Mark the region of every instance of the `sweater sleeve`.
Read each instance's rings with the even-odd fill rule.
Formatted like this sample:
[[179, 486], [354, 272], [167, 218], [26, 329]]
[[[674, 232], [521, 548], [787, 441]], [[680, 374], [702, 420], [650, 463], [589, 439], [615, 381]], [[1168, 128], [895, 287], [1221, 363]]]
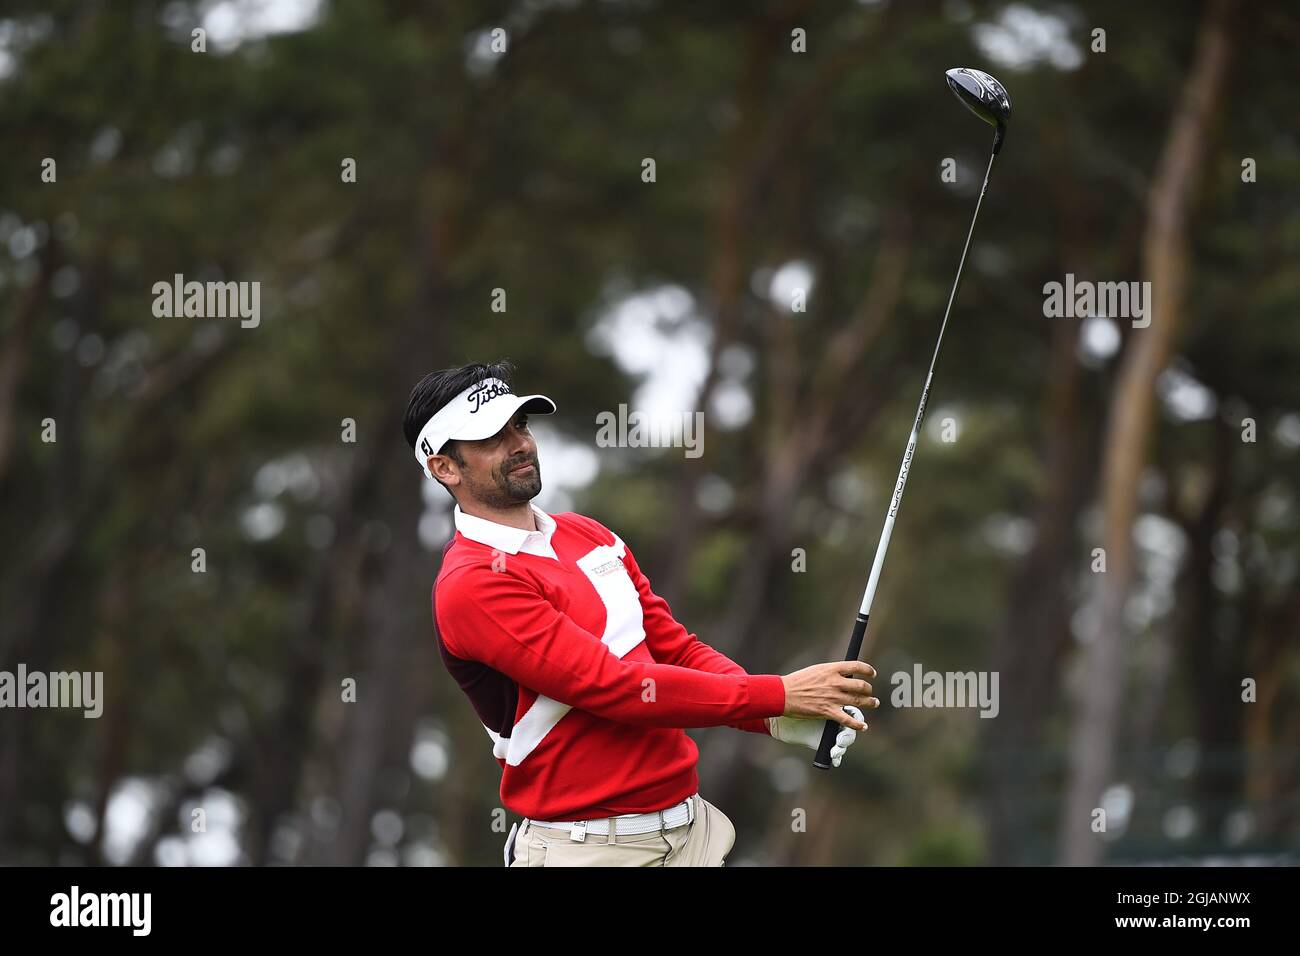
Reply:
[[[639, 567], [629, 547], [623, 542], [624, 564], [638, 591], [643, 612], [643, 624], [649, 649], [656, 661], [705, 672], [720, 674], [743, 675], [748, 674], [741, 666], [697, 637], [675, 619], [667, 602], [652, 590], [649, 580]], [[728, 722], [728, 725], [748, 732], [770, 735], [767, 719]]]
[[533, 691], [604, 718], [628, 724], [680, 728], [718, 726], [783, 714], [786, 694], [780, 676], [737, 673], [709, 673], [673, 664], [627, 661], [613, 654], [600, 640], [553, 606], [532, 584], [510, 573], [468, 569], [440, 581], [435, 609], [441, 635], [452, 653], [485, 663]]

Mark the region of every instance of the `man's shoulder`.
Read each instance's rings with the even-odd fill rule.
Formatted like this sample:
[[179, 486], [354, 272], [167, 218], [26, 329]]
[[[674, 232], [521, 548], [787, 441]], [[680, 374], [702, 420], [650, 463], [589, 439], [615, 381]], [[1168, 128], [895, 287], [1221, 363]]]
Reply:
[[618, 539], [616, 535], [597, 520], [575, 512], [565, 512], [551, 515], [559, 527], [565, 528], [592, 540], [597, 543], [606, 545], [615, 543]]
[[455, 656], [464, 657], [456, 635], [448, 633], [448, 627], [486, 605], [500, 600], [504, 590], [508, 591], [517, 586], [519, 579], [501, 552], [457, 534], [444, 549], [443, 562], [433, 586], [431, 597], [435, 628], [446, 646]]
[[440, 590], [448, 591], [477, 576], [476, 571], [490, 572], [494, 570], [493, 563], [499, 554], [496, 550], [480, 542], [474, 541], [457, 532], [449, 542], [444, 546], [441, 564], [434, 585], [435, 596]]
[[558, 524], [562, 518], [566, 525], [598, 546], [613, 546], [621, 559], [629, 554], [630, 550], [624, 541], [618, 534], [594, 519], [577, 513], [565, 513], [561, 515], [555, 515]]

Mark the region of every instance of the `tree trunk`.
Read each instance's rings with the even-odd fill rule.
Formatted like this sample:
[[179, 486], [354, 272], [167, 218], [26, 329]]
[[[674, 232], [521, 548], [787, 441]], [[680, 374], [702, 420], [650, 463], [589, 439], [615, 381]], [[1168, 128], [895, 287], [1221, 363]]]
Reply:
[[1103, 542], [1107, 564], [1097, 597], [1100, 628], [1084, 652], [1084, 682], [1071, 735], [1070, 765], [1061, 830], [1061, 857], [1066, 865], [1096, 865], [1104, 856], [1103, 838], [1092, 830], [1093, 812], [1114, 772], [1126, 664], [1124, 610], [1133, 571], [1132, 529], [1137, 512], [1137, 488], [1147, 457], [1156, 414], [1154, 385], [1171, 352], [1184, 308], [1187, 261], [1187, 221], [1196, 184], [1203, 168], [1211, 129], [1225, 87], [1235, 4], [1230, 0], [1215, 0], [1208, 8], [1198, 37], [1197, 50], [1177, 107], [1148, 198], [1148, 220], [1143, 240], [1143, 274], [1150, 283], [1149, 326], [1135, 332], [1122, 364], [1107, 423], [1102, 471]]

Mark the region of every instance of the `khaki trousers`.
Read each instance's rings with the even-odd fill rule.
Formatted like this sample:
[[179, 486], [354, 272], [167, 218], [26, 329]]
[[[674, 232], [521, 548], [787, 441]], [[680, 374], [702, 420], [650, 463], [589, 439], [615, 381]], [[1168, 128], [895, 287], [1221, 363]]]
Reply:
[[683, 866], [702, 867], [721, 867], [735, 842], [735, 827], [723, 812], [697, 794], [695, 800], [695, 820], [691, 823], [667, 830], [635, 835], [588, 835], [583, 843], [571, 840], [568, 830], [535, 827], [526, 821], [515, 834], [514, 851], [510, 866], [519, 867]]

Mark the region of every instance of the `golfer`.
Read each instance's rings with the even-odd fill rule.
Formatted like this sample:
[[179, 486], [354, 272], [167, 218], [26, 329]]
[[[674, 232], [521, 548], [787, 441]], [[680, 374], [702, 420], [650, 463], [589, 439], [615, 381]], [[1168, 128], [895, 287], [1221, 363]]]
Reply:
[[862, 711], [880, 706], [872, 691], [873, 667], [858, 661], [819, 664], [785, 675], [752, 675], [686, 630], [656, 594], [625, 541], [597, 521], [575, 513], [549, 515], [531, 503], [542, 488], [541, 467], [527, 418], [555, 412], [555, 403], [543, 395], [514, 395], [510, 362], [445, 369], [428, 374], [411, 392], [403, 432], [426, 476], [440, 482], [454, 498], [455, 535], [446, 547], [433, 592], [435, 634], [444, 663], [467, 696], [486, 729], [503, 772], [500, 793], [504, 807], [524, 818], [509, 831], [504, 852], [506, 866], [723, 866], [736, 834], [728, 817], [698, 794], [697, 746], [682, 728], [728, 726], [817, 749], [826, 718], [844, 725], [831, 756], [836, 766], [865, 725]]

